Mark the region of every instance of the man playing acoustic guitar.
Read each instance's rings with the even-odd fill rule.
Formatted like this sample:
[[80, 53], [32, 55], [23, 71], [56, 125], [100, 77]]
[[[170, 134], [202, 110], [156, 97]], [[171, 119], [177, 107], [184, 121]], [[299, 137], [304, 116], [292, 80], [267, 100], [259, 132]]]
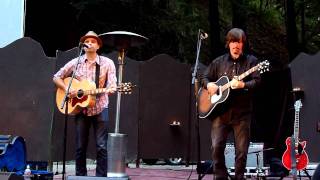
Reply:
[[[115, 66], [112, 60], [106, 57], [98, 55], [97, 50], [103, 45], [102, 41], [94, 31], [90, 31], [80, 39], [81, 46], [84, 47], [85, 54], [77, 58], [73, 59], [66, 64], [54, 75], [53, 80], [57, 87], [66, 93], [68, 82], [63, 81], [75, 71], [75, 79], [81, 82], [82, 81], [95, 82], [95, 85], [101, 88], [106, 86], [109, 90], [105, 93], [98, 94], [95, 98], [95, 102], [89, 107], [81, 108], [76, 115], [75, 119], [76, 129], [76, 176], [87, 176], [86, 161], [86, 154], [89, 136], [89, 131], [91, 124], [93, 127], [96, 143], [97, 153], [97, 159], [96, 176], [107, 176], [107, 138], [108, 134], [107, 130], [108, 112], [108, 105], [109, 103], [108, 94], [116, 91], [117, 84], [116, 71]], [[69, 98], [75, 99], [79, 96], [79, 92], [75, 89], [70, 89]], [[77, 69], [76, 68], [79, 59], [79, 63]]]
[[261, 80], [259, 73], [255, 72], [252, 73], [241, 80], [237, 79], [238, 76], [253, 67], [257, 65], [258, 62], [256, 57], [244, 54], [243, 51], [246, 40], [246, 36], [243, 30], [237, 28], [233, 28], [226, 34], [226, 46], [229, 50], [229, 52], [213, 60], [204, 72], [202, 79], [203, 88], [207, 89], [211, 97], [219, 92], [219, 85], [217, 82], [218, 79], [224, 76], [231, 80], [229, 83], [231, 88], [230, 93], [228, 91], [228, 97], [218, 108], [213, 111], [215, 115], [211, 114], [208, 118], [212, 120], [211, 138], [212, 142], [212, 154], [214, 179], [221, 180], [228, 179], [228, 174], [225, 162], [224, 153], [229, 132], [234, 132], [235, 148], [235, 180], [245, 179], [244, 175], [250, 138], [250, 126], [252, 111], [252, 89], [256, 87]]

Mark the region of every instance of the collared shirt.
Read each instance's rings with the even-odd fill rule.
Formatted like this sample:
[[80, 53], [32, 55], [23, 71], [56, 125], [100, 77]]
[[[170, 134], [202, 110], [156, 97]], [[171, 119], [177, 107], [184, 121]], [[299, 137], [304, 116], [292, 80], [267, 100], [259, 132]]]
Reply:
[[[240, 56], [237, 60], [232, 59], [229, 53], [228, 53], [218, 57], [212, 61], [203, 74], [203, 82], [205, 88], [209, 82], [213, 82], [217, 81], [220, 77], [225, 76], [226, 76], [231, 80], [234, 76], [238, 76], [256, 65], [257, 65], [258, 61], [257, 58], [251, 55], [244, 55]], [[261, 80], [260, 76], [258, 72], [254, 72], [248, 76], [244, 79], [243, 80], [245, 84], [245, 89], [250, 89], [254, 88], [259, 84]]]
[[[75, 79], [80, 81], [84, 80], [88, 80], [94, 82], [95, 82], [96, 72], [96, 63], [100, 65], [99, 88], [105, 87], [105, 82], [107, 82], [106, 87], [108, 88], [117, 86], [116, 83], [117, 82], [115, 65], [112, 60], [106, 57], [102, 56], [97, 56], [94, 62], [87, 61], [86, 55], [82, 55], [79, 60], [78, 68], [75, 74]], [[108, 93], [103, 93], [96, 96], [96, 102], [94, 106], [87, 109], [86, 114], [90, 116], [96, 115], [102, 112], [103, 109], [108, 107], [109, 102]], [[74, 58], [62, 67], [54, 76], [63, 79], [71, 75], [75, 69], [79, 58]]]

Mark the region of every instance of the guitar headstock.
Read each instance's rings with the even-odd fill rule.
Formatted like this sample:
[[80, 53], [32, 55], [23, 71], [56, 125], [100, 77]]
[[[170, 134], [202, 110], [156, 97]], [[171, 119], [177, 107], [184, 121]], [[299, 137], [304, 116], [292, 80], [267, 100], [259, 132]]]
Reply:
[[137, 85], [133, 85], [131, 82], [128, 82], [124, 83], [120, 83], [117, 88], [119, 90], [117, 91], [125, 94], [131, 94], [132, 90], [132, 88], [136, 86]]
[[296, 101], [295, 100], [294, 108], [295, 106], [295, 111], [298, 111], [296, 112], [300, 111], [300, 110], [302, 106], [302, 104], [301, 99], [300, 99]]
[[261, 73], [263, 73], [270, 70], [269, 69], [270, 64], [268, 60], [265, 60], [261, 62], [256, 66], [258, 67], [258, 71]]

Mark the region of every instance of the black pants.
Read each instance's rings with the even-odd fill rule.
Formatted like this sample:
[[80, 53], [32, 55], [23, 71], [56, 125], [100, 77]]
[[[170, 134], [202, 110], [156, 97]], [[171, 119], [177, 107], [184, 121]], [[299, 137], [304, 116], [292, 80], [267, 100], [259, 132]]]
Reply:
[[217, 118], [213, 120], [212, 125], [211, 137], [212, 141], [212, 150], [213, 168], [214, 178], [212, 179], [219, 180], [223, 180], [228, 179], [228, 174], [227, 169], [225, 163], [225, 158], [224, 153], [228, 136], [229, 133], [233, 131], [234, 135], [235, 143], [235, 179], [244, 179], [244, 175], [246, 164], [248, 149], [250, 141], [250, 116], [242, 117], [241, 120], [231, 120], [231, 118], [226, 119], [222, 116]]
[[96, 150], [97, 158], [96, 156], [97, 163], [96, 172], [96, 176], [105, 177], [107, 176], [107, 139], [108, 135], [107, 131], [108, 109], [104, 109], [103, 112], [98, 115], [92, 116], [86, 116], [81, 113], [76, 116], [75, 125], [76, 123], [76, 176], [87, 176], [86, 161], [86, 157], [87, 149], [89, 138], [89, 134], [90, 126], [93, 125], [94, 134], [96, 145]]

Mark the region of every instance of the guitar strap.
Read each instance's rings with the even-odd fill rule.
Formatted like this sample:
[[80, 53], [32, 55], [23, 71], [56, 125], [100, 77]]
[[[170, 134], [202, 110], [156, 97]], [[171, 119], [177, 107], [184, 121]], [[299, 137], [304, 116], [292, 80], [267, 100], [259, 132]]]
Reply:
[[[99, 80], [100, 70], [100, 66], [97, 62], [96, 65], [96, 74], [95, 78], [96, 88], [99, 88]], [[100, 61], [100, 56], [98, 56], [99, 58], [99, 63]]]

